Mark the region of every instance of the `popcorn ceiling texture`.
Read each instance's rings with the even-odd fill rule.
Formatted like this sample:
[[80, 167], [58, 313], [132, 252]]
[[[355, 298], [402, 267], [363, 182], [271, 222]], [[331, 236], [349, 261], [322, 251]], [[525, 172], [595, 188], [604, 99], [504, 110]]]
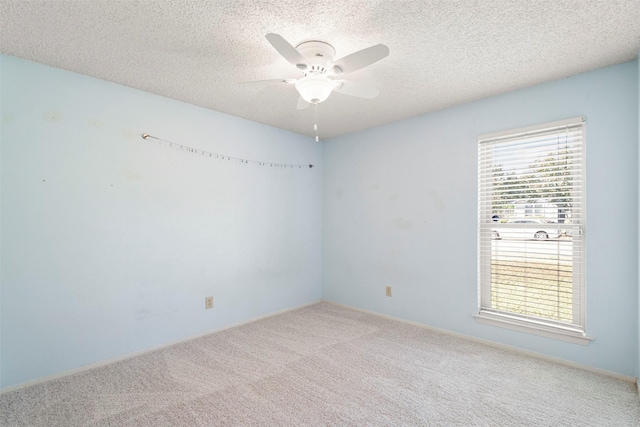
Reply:
[[0, 425], [7, 427], [130, 426], [517, 426], [637, 427], [640, 423], [640, 409], [637, 390], [633, 383], [503, 350], [413, 325], [327, 303], [320, 303], [60, 379], [0, 395]]
[[610, 65], [635, 59], [640, 48], [640, 2], [636, 0], [554, 0], [524, 1], [502, 0], [459, 1], [395, 0], [337, 2], [333, 0], [296, 1], [194, 1], [186, 0], [110, 1], [0, 1], [0, 53], [84, 74], [306, 135], [313, 135], [313, 108], [296, 111], [297, 91], [290, 85], [242, 86], [237, 82], [279, 78], [298, 78], [300, 73], [277, 53], [264, 37], [269, 32], [279, 33], [294, 46], [309, 39], [325, 40], [336, 48], [336, 59], [380, 42], [390, 46], [390, 56], [370, 66], [344, 77], [380, 89], [380, 95], [371, 101], [335, 93], [318, 107], [321, 138], [340, 135]]

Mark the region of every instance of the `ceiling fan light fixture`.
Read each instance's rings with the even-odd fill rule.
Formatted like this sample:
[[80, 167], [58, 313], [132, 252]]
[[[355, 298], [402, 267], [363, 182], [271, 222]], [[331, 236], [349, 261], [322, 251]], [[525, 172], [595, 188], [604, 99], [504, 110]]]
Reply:
[[301, 97], [307, 102], [315, 104], [323, 102], [328, 98], [335, 86], [335, 82], [327, 77], [314, 75], [310, 75], [298, 80], [295, 85]]

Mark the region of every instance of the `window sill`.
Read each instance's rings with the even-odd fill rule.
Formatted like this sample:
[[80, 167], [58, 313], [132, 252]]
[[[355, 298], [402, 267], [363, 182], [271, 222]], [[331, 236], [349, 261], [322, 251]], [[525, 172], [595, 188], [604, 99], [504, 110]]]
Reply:
[[567, 330], [550, 326], [534, 324], [529, 322], [485, 312], [481, 312], [473, 316], [479, 323], [485, 324], [540, 336], [586, 346], [593, 338], [587, 336], [580, 332]]

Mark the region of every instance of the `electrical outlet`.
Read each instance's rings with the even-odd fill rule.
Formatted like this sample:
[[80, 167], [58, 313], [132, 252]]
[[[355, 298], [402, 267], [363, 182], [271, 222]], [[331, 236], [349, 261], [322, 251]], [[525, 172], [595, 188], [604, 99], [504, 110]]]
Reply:
[[205, 298], [205, 309], [209, 309], [213, 308], [213, 297], [211, 296], [209, 296]]
[[386, 295], [387, 297], [391, 297], [392, 295], [392, 287], [390, 286], [386, 286]]

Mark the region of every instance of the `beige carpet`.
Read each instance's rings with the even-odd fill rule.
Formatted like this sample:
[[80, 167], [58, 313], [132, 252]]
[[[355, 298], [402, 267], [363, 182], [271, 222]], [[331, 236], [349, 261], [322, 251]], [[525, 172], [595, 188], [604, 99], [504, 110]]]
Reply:
[[640, 426], [640, 407], [636, 387], [631, 383], [494, 348], [411, 325], [325, 303], [319, 303], [123, 361], [0, 396], [0, 426], [13, 426], [271, 426]]

